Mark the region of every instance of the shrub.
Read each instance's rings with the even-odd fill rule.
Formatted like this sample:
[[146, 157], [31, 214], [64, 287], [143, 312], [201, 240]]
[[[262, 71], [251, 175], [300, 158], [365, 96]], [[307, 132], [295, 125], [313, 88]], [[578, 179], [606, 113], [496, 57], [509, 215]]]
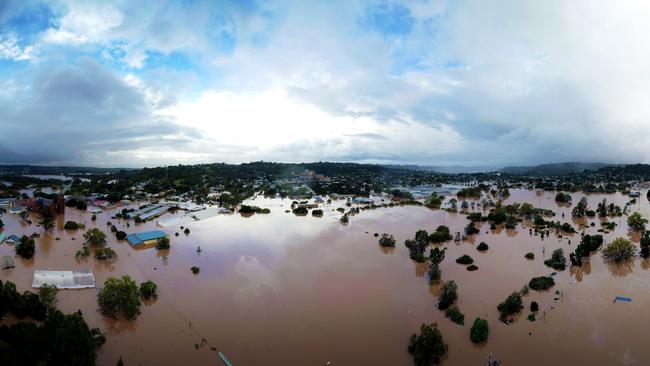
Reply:
[[450, 229], [447, 226], [443, 225], [439, 225], [433, 233], [431, 233], [429, 237], [429, 241], [433, 243], [440, 243], [454, 239], [450, 233]]
[[102, 231], [101, 230], [96, 228], [92, 228], [85, 233], [84, 234], [85, 243], [89, 245], [98, 246], [102, 246], [106, 244], [106, 234]]
[[500, 314], [500, 319], [505, 320], [509, 316], [517, 314], [523, 309], [523, 303], [521, 295], [519, 292], [514, 292], [507, 297], [504, 301], [497, 306], [497, 308]]
[[159, 239], [156, 244], [156, 248], [160, 250], [169, 249], [170, 247], [170, 239], [167, 237], [163, 237]]
[[157, 286], [154, 282], [150, 281], [146, 281], [146, 282], [141, 283], [139, 290], [140, 294], [144, 299], [149, 299], [158, 297], [157, 296]]
[[627, 223], [630, 228], [631, 229], [635, 231], [641, 231], [645, 230], [645, 226], [648, 222], [648, 220], [643, 217], [639, 212], [635, 212], [627, 218]]
[[64, 229], [69, 230], [75, 230], [79, 229], [79, 224], [73, 221], [67, 221], [64, 225]]
[[126, 238], [127, 234], [126, 232], [122, 231], [117, 231], [115, 234], [116, 238], [119, 240], [124, 240]]
[[109, 260], [113, 259], [117, 257], [117, 254], [112, 248], [108, 247], [100, 247], [95, 250], [95, 254], [94, 255], [96, 259], [101, 260]]
[[26, 259], [29, 259], [33, 257], [35, 250], [35, 243], [34, 239], [30, 238], [24, 234], [20, 239], [19, 243], [15, 247], [16, 254]]
[[466, 265], [471, 264], [474, 262], [472, 258], [468, 255], [465, 254], [460, 257], [456, 259], [456, 263]]
[[630, 241], [626, 239], [620, 237], [615, 239], [602, 250], [602, 255], [605, 261], [612, 262], [619, 262], [627, 260], [634, 257], [636, 254], [637, 249], [635, 245]]
[[542, 276], [538, 277], [535, 277], [530, 280], [528, 286], [532, 289], [536, 291], [543, 291], [548, 289], [554, 286], [555, 283], [553, 278], [549, 276]]
[[58, 290], [57, 286], [53, 285], [43, 284], [39, 289], [38, 293], [39, 299], [48, 309], [54, 309], [57, 302], [56, 295], [57, 297]]
[[486, 251], [490, 248], [489, 247], [485, 242], [480, 242], [478, 246], [477, 245], [477, 250], [482, 251]]
[[534, 253], [530, 252], [529, 252], [525, 254], [525, 258], [531, 260], [533, 260], [535, 257]]
[[473, 264], [466, 267], [467, 272], [468, 271], [474, 271], [478, 270], [478, 267], [475, 265]]
[[533, 301], [532, 301], [530, 305], [530, 311], [533, 312], [537, 312], [539, 310], [539, 306], [537, 302]]
[[319, 217], [323, 216], [323, 212], [322, 209], [314, 209], [313, 211], [312, 209], [311, 215], [315, 217]]
[[200, 272], [200, 268], [196, 266], [192, 266], [191, 269], [191, 270], [193, 274], [198, 274]]
[[445, 310], [450, 306], [457, 300], [458, 296], [458, 285], [452, 280], [445, 283], [441, 289], [441, 293], [439, 297], [438, 308], [441, 310]]
[[568, 194], [563, 192], [558, 192], [555, 197], [555, 201], [557, 202], [564, 203], [570, 203], [571, 201], [571, 195]]
[[98, 298], [98, 303], [102, 314], [114, 318], [121, 314], [129, 320], [135, 319], [140, 311], [140, 295], [138, 287], [135, 282], [128, 276], [124, 276], [120, 279], [113, 277], [108, 278], [104, 284], [104, 288], [99, 291]]
[[550, 258], [544, 261], [544, 264], [556, 270], [564, 270], [566, 267], [566, 259], [564, 255], [563, 249], [559, 248], [555, 250], [554, 250]]
[[474, 343], [478, 343], [485, 342], [488, 338], [489, 333], [489, 329], [487, 320], [477, 317], [474, 322], [470, 330], [470, 340]]
[[447, 309], [445, 313], [445, 317], [450, 318], [451, 321], [455, 323], [460, 325], [464, 325], [464, 313], [463, 315], [458, 308], [454, 306]]
[[566, 233], [574, 233], [576, 232], [574, 228], [573, 228], [571, 224], [567, 223], [563, 223], [560, 227], [561, 230]]
[[420, 334], [413, 334], [410, 339], [408, 348], [408, 352], [412, 355], [416, 366], [429, 366], [439, 364], [443, 356], [447, 353], [448, 347], [444, 342], [441, 334], [437, 327], [436, 323], [428, 325], [422, 324], [420, 328]]
[[464, 230], [465, 234], [469, 236], [470, 235], [478, 234], [480, 231], [475, 225], [473, 222], [470, 222], [465, 228]]
[[385, 233], [384, 233], [379, 240], [379, 242], [380, 246], [385, 247], [395, 247], [395, 245], [396, 241], [392, 235]]
[[189, 228], [185, 228], [184, 231], [183, 231], [185, 235], [189, 235], [190, 234], [190, 230]]
[[294, 209], [293, 212], [296, 215], [307, 215], [308, 213], [308, 209], [304, 207], [298, 207]]

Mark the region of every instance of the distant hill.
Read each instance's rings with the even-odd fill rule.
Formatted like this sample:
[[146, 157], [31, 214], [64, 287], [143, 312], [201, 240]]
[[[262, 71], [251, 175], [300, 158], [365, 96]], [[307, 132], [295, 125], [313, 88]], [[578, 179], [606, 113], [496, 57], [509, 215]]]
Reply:
[[115, 168], [106, 168], [84, 167], [73, 167], [51, 166], [15, 165], [0, 165], [0, 175], [54, 175], [77, 174], [95, 174], [112, 173], [124, 170], [133, 170], [135, 169]]
[[609, 164], [597, 162], [592, 163], [572, 162], [565, 162], [561, 163], [552, 163], [533, 166], [507, 167], [501, 169], [501, 172], [512, 174], [522, 174], [546, 176], [553, 175], [562, 175], [576, 173], [601, 169], [601, 168], [613, 166], [615, 164]]
[[393, 169], [403, 169], [415, 171], [419, 171], [436, 172], [450, 174], [473, 173], [491, 172], [498, 171], [498, 168], [490, 167], [481, 167], [461, 166], [457, 165], [453, 166], [431, 166], [409, 165], [384, 165], [385, 167]]

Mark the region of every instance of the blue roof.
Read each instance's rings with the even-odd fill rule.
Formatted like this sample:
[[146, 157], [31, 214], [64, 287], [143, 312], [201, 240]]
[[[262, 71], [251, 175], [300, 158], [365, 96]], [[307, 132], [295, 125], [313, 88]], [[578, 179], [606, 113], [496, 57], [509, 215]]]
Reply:
[[160, 239], [168, 236], [165, 232], [158, 230], [154, 230], [145, 232], [130, 234], [126, 238], [131, 245], [139, 245], [146, 241], [155, 240]]

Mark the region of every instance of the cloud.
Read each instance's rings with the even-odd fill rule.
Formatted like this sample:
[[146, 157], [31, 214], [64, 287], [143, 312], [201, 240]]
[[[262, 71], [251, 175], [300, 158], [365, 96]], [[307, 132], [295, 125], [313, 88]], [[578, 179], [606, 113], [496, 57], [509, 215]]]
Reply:
[[[71, 2], [60, 0], [49, 7], [37, 2], [0, 3], [0, 62], [10, 66], [0, 72], [0, 116], [11, 132], [35, 143], [34, 161], [105, 163], [162, 164], [175, 162], [273, 160], [344, 160], [432, 164], [503, 165], [572, 160], [650, 161], [650, 105], [646, 102], [650, 87], [650, 52], [640, 47], [650, 31], [650, 4], [625, 0], [614, 5], [589, 1], [485, 1], [403, 0], [309, 2], [281, 1], [205, 1]], [[29, 160], [29, 153], [4, 146], [5, 156]]]
[[[43, 65], [36, 70], [29, 87], [9, 96], [0, 99], [0, 118], [3, 122], [3, 133], [11, 138], [0, 140], [0, 148], [4, 162], [26, 162], [55, 164], [102, 165], [123, 164], [130, 165], [147, 163], [133, 158], [133, 152], [153, 146], [164, 146], [170, 151], [178, 151], [201, 137], [194, 130], [181, 127], [172, 121], [162, 118], [154, 113], [157, 104], [150, 99], [145, 90], [124, 79], [90, 59], [84, 59], [72, 65]], [[123, 155], [116, 156], [116, 151]]]

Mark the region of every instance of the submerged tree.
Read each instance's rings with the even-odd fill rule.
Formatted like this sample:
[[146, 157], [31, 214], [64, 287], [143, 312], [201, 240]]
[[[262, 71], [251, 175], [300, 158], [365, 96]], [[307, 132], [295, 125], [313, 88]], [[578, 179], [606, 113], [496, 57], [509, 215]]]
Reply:
[[630, 228], [631, 229], [635, 231], [641, 231], [645, 230], [645, 227], [648, 222], [648, 220], [643, 217], [639, 212], [635, 212], [627, 218], [627, 223]]
[[40, 209], [39, 214], [39, 223], [43, 229], [47, 232], [51, 231], [54, 227], [55, 217], [52, 211], [49, 206], [45, 206]]
[[89, 230], [84, 234], [85, 243], [89, 245], [98, 246], [102, 246], [106, 244], [106, 235], [102, 230], [95, 228], [93, 228]]
[[23, 235], [20, 239], [19, 243], [15, 247], [16, 254], [24, 258], [29, 259], [33, 257], [35, 250], [35, 243], [34, 239], [27, 236]]
[[487, 320], [477, 317], [474, 322], [470, 330], [470, 340], [474, 343], [478, 343], [485, 342], [488, 338], [489, 333], [489, 329]]
[[615, 239], [602, 250], [602, 255], [605, 261], [612, 262], [621, 262], [632, 258], [636, 256], [637, 249], [635, 245], [630, 241], [626, 239], [620, 237]]
[[422, 324], [420, 328], [420, 334], [414, 334], [411, 336], [408, 348], [408, 352], [413, 356], [415, 365], [418, 366], [429, 366], [439, 364], [443, 356], [447, 353], [448, 347], [444, 342], [436, 323], [428, 325]]
[[458, 287], [455, 281], [451, 280], [444, 283], [439, 297], [438, 308], [441, 310], [445, 310], [450, 306], [457, 300], [458, 296]]
[[102, 314], [114, 318], [121, 314], [129, 320], [135, 319], [140, 312], [140, 295], [138, 287], [135, 282], [128, 276], [124, 276], [120, 279], [111, 277], [105, 281], [104, 288], [99, 291], [98, 298], [98, 303]]

